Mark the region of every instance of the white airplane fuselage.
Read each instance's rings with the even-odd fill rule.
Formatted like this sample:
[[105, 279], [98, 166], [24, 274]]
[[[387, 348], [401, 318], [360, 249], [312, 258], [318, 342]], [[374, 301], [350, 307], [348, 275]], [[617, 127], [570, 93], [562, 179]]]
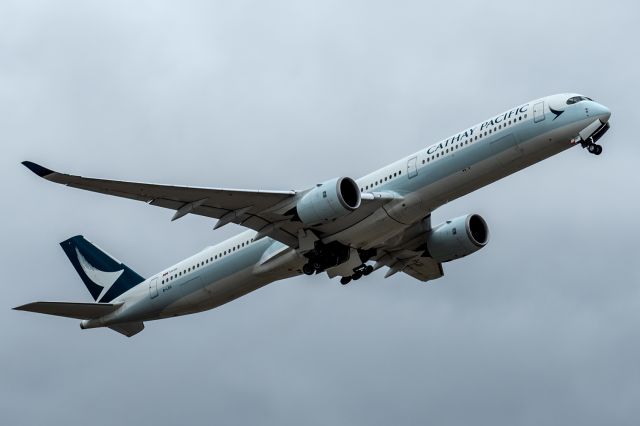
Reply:
[[430, 212], [449, 202], [576, 145], [598, 156], [603, 148], [596, 143], [609, 128], [610, 111], [600, 103], [576, 94], [558, 94], [524, 103], [430, 145], [359, 179], [335, 178], [303, 191], [271, 191], [173, 186], [89, 178], [56, 172], [28, 160], [22, 163], [38, 176], [55, 183], [90, 191], [132, 199], [175, 210], [172, 221], [191, 213], [219, 219], [215, 227], [234, 222], [252, 229], [202, 251], [146, 279], [141, 276], [79, 235], [59, 243], [97, 303], [35, 302], [14, 309], [81, 319], [81, 328], [109, 327], [129, 337], [141, 331], [146, 321], [199, 312], [217, 307], [275, 281], [303, 274], [326, 273], [331, 278], [340, 276], [342, 285], [358, 279], [383, 266], [389, 267], [386, 277], [401, 271], [423, 282], [443, 277], [442, 264], [471, 254], [486, 245], [489, 235], [486, 223], [479, 215], [460, 216], [433, 227]]
[[[391, 242], [413, 225], [442, 205], [542, 160], [580, 144], [580, 133], [596, 120], [606, 124], [611, 114], [606, 107], [590, 100], [567, 104], [570, 94], [559, 94], [525, 103], [468, 128], [444, 140], [428, 146], [357, 180], [363, 196], [373, 197], [394, 194], [384, 206], [347, 229], [338, 230], [323, 239], [324, 243], [345, 241], [365, 248], [374, 248]], [[82, 321], [82, 328], [98, 327], [117, 323], [152, 320], [204, 311], [221, 305], [275, 281], [298, 275], [307, 259], [294, 249], [268, 237], [253, 241], [256, 231], [246, 231], [215, 246], [210, 247], [154, 275], [113, 301], [122, 305], [118, 310], [102, 318]]]

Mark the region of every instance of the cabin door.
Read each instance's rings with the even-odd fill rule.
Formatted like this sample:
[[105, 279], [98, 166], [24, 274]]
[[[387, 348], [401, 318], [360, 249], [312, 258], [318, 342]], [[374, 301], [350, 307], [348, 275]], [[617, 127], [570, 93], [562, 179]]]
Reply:
[[418, 175], [417, 168], [417, 157], [413, 157], [408, 160], [407, 169], [408, 178], [410, 179]]

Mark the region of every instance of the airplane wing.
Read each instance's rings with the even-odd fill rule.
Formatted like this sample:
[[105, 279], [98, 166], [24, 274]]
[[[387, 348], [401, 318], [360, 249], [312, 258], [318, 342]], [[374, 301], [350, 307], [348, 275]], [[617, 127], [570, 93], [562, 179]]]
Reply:
[[437, 279], [444, 275], [442, 264], [429, 257], [422, 257], [423, 251], [414, 251], [405, 249], [405, 250], [390, 251], [384, 252], [378, 257], [374, 269], [378, 269], [383, 266], [390, 267], [385, 276], [385, 279], [398, 272], [404, 272], [412, 277], [424, 282]]
[[120, 181], [90, 178], [56, 172], [32, 162], [26, 161], [21, 163], [39, 176], [49, 181], [76, 188], [145, 202], [152, 205], [171, 209], [177, 211], [171, 220], [175, 220], [189, 213], [219, 219], [216, 228], [228, 223], [235, 223], [260, 232], [268, 231], [269, 236], [295, 248], [298, 244], [297, 231], [303, 224], [291, 222], [291, 216], [284, 215], [295, 205], [296, 191], [272, 191], [210, 188], [163, 185], [156, 184]]
[[[176, 210], [172, 220], [178, 219], [187, 214], [194, 214], [218, 219], [214, 229], [229, 223], [234, 223], [257, 231], [257, 239], [267, 235], [293, 248], [299, 248], [299, 232], [310, 228], [321, 238], [326, 234], [319, 229], [312, 227], [307, 227], [294, 216], [293, 211], [300, 196], [308, 191], [270, 191], [177, 186], [110, 180], [84, 177], [57, 172], [29, 161], [21, 163], [39, 176], [52, 182], [76, 188], [145, 202], [151, 205]], [[387, 195], [379, 193], [367, 193], [362, 195], [362, 205], [354, 212], [333, 224], [333, 230], [345, 229], [370, 214], [390, 199]]]

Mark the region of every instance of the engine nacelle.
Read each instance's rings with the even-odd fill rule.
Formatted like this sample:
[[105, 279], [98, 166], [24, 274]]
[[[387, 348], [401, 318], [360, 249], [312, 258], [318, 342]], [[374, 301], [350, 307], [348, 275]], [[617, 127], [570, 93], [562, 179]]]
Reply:
[[357, 184], [353, 179], [346, 177], [334, 178], [316, 186], [301, 198], [297, 204], [296, 209], [298, 216], [304, 224], [309, 225], [321, 224], [343, 216], [358, 208], [361, 202], [361, 195], [360, 190]]
[[489, 239], [489, 232], [487, 224], [481, 216], [477, 214], [470, 214], [449, 220], [433, 228], [427, 238], [427, 254], [431, 257], [439, 262], [446, 262], [467, 256], [475, 252], [485, 246]]

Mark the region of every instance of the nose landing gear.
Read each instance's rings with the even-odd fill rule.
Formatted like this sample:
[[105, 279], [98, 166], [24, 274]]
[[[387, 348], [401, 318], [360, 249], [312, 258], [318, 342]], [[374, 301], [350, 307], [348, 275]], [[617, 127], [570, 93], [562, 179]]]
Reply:
[[601, 145], [598, 145], [593, 137], [591, 137], [586, 140], [580, 142], [583, 148], [587, 148], [587, 151], [592, 154], [596, 155], [600, 155], [602, 153], [603, 149]]
[[589, 143], [587, 146], [587, 148], [588, 152], [595, 155], [599, 155], [601, 154], [603, 150], [602, 146], [594, 143]]

